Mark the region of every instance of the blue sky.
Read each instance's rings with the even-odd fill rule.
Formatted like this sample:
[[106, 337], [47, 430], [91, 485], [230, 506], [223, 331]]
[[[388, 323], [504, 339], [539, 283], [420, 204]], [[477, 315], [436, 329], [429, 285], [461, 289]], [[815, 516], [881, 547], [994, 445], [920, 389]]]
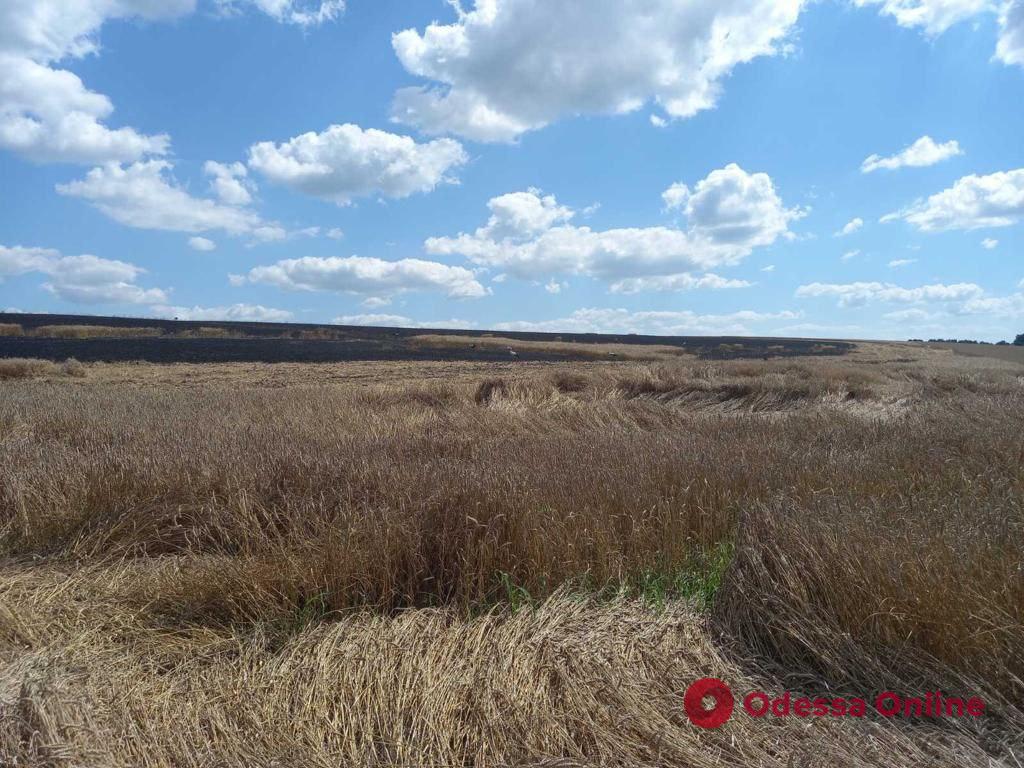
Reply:
[[212, 319], [253, 319], [517, 329], [893, 338], [949, 336], [1002, 340], [1024, 329], [1024, 0], [591, 0], [480, 0], [473, 2], [362, 0], [96, 0], [9, 0], [0, 14], [0, 309]]

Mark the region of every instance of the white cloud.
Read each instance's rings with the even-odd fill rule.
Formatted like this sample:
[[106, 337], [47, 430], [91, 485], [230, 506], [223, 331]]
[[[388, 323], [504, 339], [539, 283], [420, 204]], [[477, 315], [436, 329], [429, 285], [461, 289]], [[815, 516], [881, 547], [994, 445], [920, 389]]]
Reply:
[[196, 236], [189, 238], [188, 243], [191, 248], [198, 251], [208, 252], [216, 249], [216, 243], [209, 239], [199, 236]]
[[898, 268], [910, 265], [917, 262], [917, 259], [911, 258], [905, 258], [903, 259], [898, 259], [892, 260], [888, 262], [888, 268]]
[[941, 313], [931, 311], [920, 308], [910, 308], [885, 313], [883, 317], [888, 320], [900, 322], [908, 322], [919, 323], [933, 320], [941, 316]]
[[1024, 66], [1024, 0], [853, 0], [859, 6], [880, 5], [883, 13], [892, 17], [902, 26], [921, 29], [929, 37], [936, 37], [954, 25], [983, 13], [998, 12], [999, 32], [994, 58], [1007, 65]]
[[338, 325], [377, 326], [390, 327], [421, 328], [454, 329], [466, 329], [475, 327], [476, 323], [472, 321], [461, 319], [435, 320], [429, 321], [416, 321], [406, 316], [391, 314], [371, 314], [342, 315], [334, 318], [331, 322]]
[[982, 247], [988, 250], [992, 250], [998, 246], [999, 242], [998, 240], [991, 238], [986, 238], [981, 241]]
[[164, 20], [190, 13], [195, 8], [195, 0], [77, 0], [71, 3], [64, 0], [6, 0], [0, 6], [0, 49], [20, 54], [38, 61], [54, 61], [69, 57], [79, 57], [98, 51], [97, 31], [107, 19], [138, 17], [149, 21]]
[[688, 310], [678, 311], [642, 311], [634, 312], [620, 308], [582, 308], [576, 310], [566, 317], [542, 321], [518, 321], [498, 323], [494, 326], [495, 330], [594, 333], [629, 333], [667, 335], [702, 334], [720, 335], [724, 334], [749, 335], [754, 327], [770, 321], [798, 319], [800, 314], [789, 311], [767, 313], [744, 311], [720, 315], [702, 315]]
[[331, 291], [366, 295], [385, 296], [411, 291], [429, 290], [440, 291], [453, 298], [480, 298], [490, 292], [478, 282], [473, 272], [467, 269], [419, 259], [404, 259], [397, 261], [387, 261], [375, 258], [352, 256], [323, 258], [311, 257], [284, 260], [272, 265], [252, 268], [248, 275], [249, 282], [267, 284], [291, 290]]
[[305, 133], [279, 145], [266, 141], [253, 145], [249, 151], [249, 166], [271, 180], [307, 194], [347, 206], [355, 197], [374, 195], [397, 198], [430, 191], [440, 184], [453, 182], [448, 172], [465, 163], [468, 158], [461, 145], [452, 139], [440, 139], [420, 144], [411, 138], [374, 129], [363, 130], [357, 124], [331, 125], [322, 133]]
[[316, 26], [333, 20], [341, 16], [345, 9], [345, 0], [324, 0], [305, 2], [301, 0], [216, 0], [221, 12], [227, 14], [237, 13], [242, 6], [250, 5], [279, 22], [293, 24], [304, 27]]
[[45, 272], [53, 262], [59, 258], [59, 252], [53, 249], [17, 246], [9, 247], [0, 245], [0, 282], [5, 277], [11, 277], [34, 272]]
[[187, 307], [160, 305], [152, 306], [151, 310], [156, 316], [183, 320], [202, 321], [200, 320], [219, 321], [278, 322], [287, 321], [293, 317], [293, 313], [289, 311], [265, 307], [261, 305], [240, 304], [227, 306], [213, 307], [203, 307], [197, 306]]
[[980, 13], [993, 10], [995, 6], [994, 0], [853, 0], [857, 6], [880, 5], [883, 14], [893, 17], [899, 25], [911, 28], [921, 28], [930, 38], [939, 35], [954, 25]]
[[610, 290], [614, 293], [631, 294], [649, 291], [672, 292], [699, 289], [707, 289], [718, 290], [750, 287], [754, 284], [744, 280], [734, 279], [728, 279], [712, 273], [708, 273], [698, 276], [688, 273], [660, 276], [629, 278], [612, 283]]
[[148, 160], [128, 165], [110, 164], [94, 168], [82, 179], [56, 186], [59, 193], [87, 200], [107, 216], [122, 224], [136, 228], [195, 233], [219, 230], [235, 236], [248, 236], [257, 242], [283, 240], [290, 234], [278, 224], [264, 221], [252, 210], [241, 206], [228, 204], [209, 198], [194, 197], [171, 176], [172, 164], [163, 160]]
[[97, 33], [107, 19], [167, 20], [192, 12], [196, 0], [76, 0], [73, 4], [59, 0], [6, 0], [0, 4], [0, 148], [11, 150], [37, 162], [93, 163], [134, 160], [146, 154], [162, 154], [168, 150], [169, 140], [165, 134], [147, 135], [129, 127], [111, 128], [104, 123], [113, 113], [113, 105], [106, 96], [89, 90], [78, 76], [67, 70], [50, 66], [59, 61], [80, 57], [98, 51]]
[[27, 58], [7, 54], [0, 50], [0, 148], [10, 150], [37, 162], [56, 162], [91, 163], [137, 159], [145, 154], [161, 154], [167, 151], [170, 139], [165, 135], [146, 136], [129, 127], [112, 129], [102, 123], [114, 110], [107, 96], [88, 90], [77, 76], [67, 70], [55, 69]]
[[[840, 307], [860, 306], [872, 303], [907, 305], [881, 314], [883, 319], [892, 323], [891, 336], [904, 338], [912, 334], [943, 337], [954, 336], [961, 338], [999, 338], [1006, 333], [1005, 321], [1024, 319], [1024, 292], [1020, 291], [1004, 296], [990, 296], [977, 284], [965, 283], [949, 285], [935, 284], [906, 288], [887, 283], [828, 284], [817, 283], [801, 286], [796, 295], [802, 297], [835, 297]], [[1024, 288], [1023, 280], [1019, 288]]]
[[452, 24], [431, 23], [422, 33], [412, 28], [393, 35], [393, 47], [402, 65], [411, 73], [436, 82], [433, 86], [402, 89], [395, 94], [393, 117], [432, 133], [454, 132], [481, 141], [508, 141], [563, 117], [581, 114], [618, 114], [634, 111], [653, 100], [671, 118], [685, 118], [716, 105], [722, 81], [738, 64], [778, 52], [797, 19], [804, 0], [721, 0], [717, 2], [681, 2], [677, 0], [602, 0], [590, 3], [525, 0], [477, 0], [473, 11], [461, 12]]
[[862, 252], [858, 249], [854, 249], [844, 253], [841, 257], [841, 260], [845, 262], [849, 261], [857, 257]]
[[900, 211], [886, 215], [880, 220], [886, 222], [901, 219], [906, 221], [923, 231], [931, 232], [955, 229], [970, 230], [981, 228], [1010, 226], [1024, 219], [1024, 168], [1003, 172], [998, 172], [984, 176], [970, 175], [961, 178], [951, 187], [916, 203]]
[[768, 273], [773, 272], [774, 272], [776, 268], [775, 265], [768, 265], [764, 267], [762, 267], [760, 271]]
[[389, 297], [383, 297], [371, 296], [361, 302], [362, 306], [371, 309], [378, 309], [392, 304], [392, 299]]
[[841, 325], [805, 322], [785, 325], [774, 329], [773, 333], [789, 336], [800, 335], [805, 337], [822, 338], [847, 339], [855, 336], [862, 335], [863, 329], [860, 325], [846, 324]]
[[880, 169], [895, 170], [904, 167], [924, 167], [933, 165], [949, 158], [964, 154], [957, 141], [953, 140], [938, 144], [929, 136], [925, 135], [917, 140], [911, 145], [893, 156], [885, 157], [873, 154], [865, 159], [861, 166], [862, 173], [869, 173]]
[[835, 238], [849, 235], [857, 231], [863, 227], [864, 221], [859, 217], [855, 217], [845, 224], [841, 229], [834, 233]]
[[242, 206], [250, 204], [252, 200], [253, 182], [247, 178], [247, 169], [241, 162], [226, 164], [208, 160], [204, 165], [204, 173], [211, 177], [210, 186], [211, 191], [223, 202], [230, 205]]
[[0, 246], [0, 278], [38, 272], [50, 278], [43, 287], [65, 301], [84, 304], [142, 304], [167, 301], [166, 293], [160, 289], [146, 289], [136, 285], [136, 280], [145, 270], [127, 262], [105, 259], [86, 254], [82, 255], [64, 256], [54, 249]]
[[912, 288], [904, 288], [890, 283], [870, 282], [859, 282], [844, 284], [829, 284], [817, 282], [800, 286], [796, 292], [796, 297], [836, 297], [840, 307], [860, 305], [876, 302], [911, 303], [964, 301], [982, 297], [985, 293], [981, 287], [973, 283], [943, 284], [933, 284]]
[[1024, 0], [1005, 0], [1000, 15], [1000, 33], [995, 54], [996, 58], [1005, 64], [1024, 66]]
[[[166, 21], [193, 13], [197, 0], [4, 0], [0, 5], [0, 149], [9, 149], [37, 162], [64, 162], [88, 164], [135, 161], [147, 156], [167, 154], [171, 142], [166, 134], [147, 134], [130, 127], [111, 127], [107, 124], [115, 108], [107, 96], [89, 90], [76, 74], [55, 64], [100, 52], [99, 31], [108, 20]], [[343, 0], [238, 0], [217, 0], [222, 10], [248, 4], [280, 21], [308, 26], [333, 19], [344, 10]]]
[[488, 204], [491, 214], [486, 224], [473, 233], [427, 239], [425, 249], [432, 254], [464, 256], [479, 265], [498, 268], [529, 281], [552, 275], [581, 275], [613, 280], [645, 276], [679, 275], [691, 269], [701, 270], [738, 263], [757, 247], [769, 245], [782, 236], [790, 236], [788, 224], [804, 215], [802, 210], [784, 208], [767, 173], [749, 174], [734, 163], [698, 182], [692, 192], [684, 185], [674, 185], [673, 205], [685, 217], [687, 228], [666, 227], [630, 228], [599, 231], [569, 223], [574, 214], [573, 209], [559, 205], [554, 197], [534, 189], [493, 198]]
[[568, 287], [568, 283], [561, 283], [552, 278], [544, 287], [547, 292], [551, 294], [559, 294], [564, 289]]
[[344, 238], [344, 231], [339, 228], [335, 227], [327, 230], [325, 234], [329, 239], [339, 240]]
[[368, 313], [367, 314], [345, 315], [336, 317], [330, 322], [337, 325], [380, 326], [389, 327], [412, 327], [415, 323], [409, 318], [404, 316], [392, 314], [378, 314]]

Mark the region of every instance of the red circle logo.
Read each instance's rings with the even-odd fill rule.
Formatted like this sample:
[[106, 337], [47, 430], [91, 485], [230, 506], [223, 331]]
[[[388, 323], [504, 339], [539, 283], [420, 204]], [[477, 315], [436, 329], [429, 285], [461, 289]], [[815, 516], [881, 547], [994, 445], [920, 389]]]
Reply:
[[[731, 716], [734, 706], [734, 699], [730, 689], [726, 683], [716, 678], [703, 678], [690, 685], [684, 696], [684, 710], [692, 723], [702, 728], [712, 729], [722, 726]], [[714, 705], [709, 709], [705, 708], [704, 701], [708, 696], [714, 699]]]

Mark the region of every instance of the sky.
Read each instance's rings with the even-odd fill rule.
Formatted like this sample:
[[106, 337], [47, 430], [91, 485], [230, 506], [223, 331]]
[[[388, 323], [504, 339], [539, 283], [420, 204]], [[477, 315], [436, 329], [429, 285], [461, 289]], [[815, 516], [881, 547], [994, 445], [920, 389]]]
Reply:
[[125, 316], [615, 333], [722, 334], [891, 339], [951, 337], [1000, 341], [1024, 330], [1024, 0], [287, 0], [5, 0], [0, 6], [0, 310]]

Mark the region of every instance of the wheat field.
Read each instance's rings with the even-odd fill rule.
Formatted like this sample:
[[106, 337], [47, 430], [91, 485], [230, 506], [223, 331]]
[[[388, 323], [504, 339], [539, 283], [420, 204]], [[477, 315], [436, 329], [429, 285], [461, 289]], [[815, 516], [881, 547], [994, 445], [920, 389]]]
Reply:
[[[16, 366], [0, 384], [0, 766], [890, 766], [1024, 766], [1024, 369], [1007, 361], [963, 357], [917, 345], [862, 345], [845, 357], [713, 362], [682, 356], [651, 363], [606, 360], [568, 364], [350, 363], [331, 365], [158, 365]], [[862, 696], [889, 690], [983, 696], [987, 715], [972, 719], [754, 718], [739, 712], [720, 730], [699, 730], [683, 714], [682, 694], [703, 676], [723, 678], [735, 690]]]

